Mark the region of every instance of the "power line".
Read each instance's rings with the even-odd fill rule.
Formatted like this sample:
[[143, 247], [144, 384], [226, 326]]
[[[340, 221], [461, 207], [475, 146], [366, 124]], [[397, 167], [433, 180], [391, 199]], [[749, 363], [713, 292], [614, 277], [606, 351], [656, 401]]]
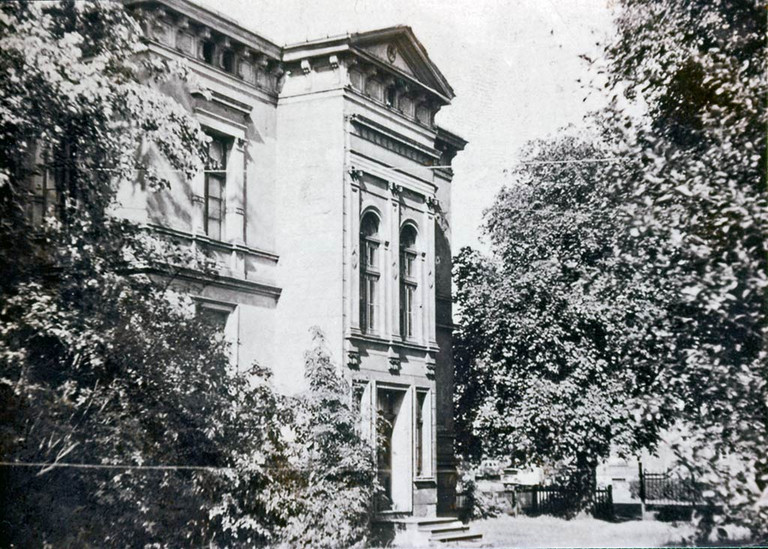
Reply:
[[95, 464], [81, 463], [59, 462], [48, 463], [44, 462], [8, 462], [0, 461], [0, 466], [21, 467], [44, 468], [50, 469], [57, 468], [98, 469], [102, 469], [143, 470], [194, 470], [217, 471], [231, 471], [234, 469], [230, 467], [201, 466], [185, 465], [133, 465], [111, 464]]
[[589, 158], [583, 159], [561, 160], [553, 160], [531, 161], [520, 161], [517, 163], [526, 165], [545, 164], [568, 164], [585, 163], [608, 162], [619, 162], [624, 160], [618, 157], [608, 157], [604, 158]]
[[[125, 170], [118, 168], [111, 168], [79, 167], [80, 171], [124, 172], [122, 171], [143, 172], [152, 172], [156, 174], [183, 173], [213, 173], [220, 174], [227, 172], [223, 170], [213, 170], [207, 169], [198, 171], [174, 169], [130, 168]], [[512, 164], [533, 165], [542, 165], [553, 164], [551, 165], [609, 162], [620, 162], [625, 160], [619, 157], [605, 157], [603, 158], [593, 158], [558, 160], [520, 160]], [[442, 169], [455, 169], [455, 165], [440, 165], [428, 166], [420, 165], [418, 166], [377, 166], [376, 169], [383, 170], [404, 171], [418, 169], [425, 169], [429, 170]], [[470, 164], [469, 167], [473, 169], [486, 168], [493, 168], [506, 171], [511, 168], [497, 165], [488, 164], [474, 165]], [[46, 166], [55, 170], [56, 166]]]
[[[136, 465], [114, 464], [102, 464], [59, 462], [14, 462], [0, 461], [0, 466], [13, 467], [39, 468], [49, 470], [57, 468], [61, 468], [103, 470], [153, 470], [166, 471], [193, 470], [213, 472], [220, 471], [234, 471], [237, 469], [232, 467], [210, 466], [180, 465]], [[310, 467], [292, 467], [261, 465], [260, 467], [264, 469], [279, 469], [297, 471], [304, 471], [313, 470], [316, 468]], [[361, 469], [349, 468], [344, 468], [345, 471], [358, 471]]]

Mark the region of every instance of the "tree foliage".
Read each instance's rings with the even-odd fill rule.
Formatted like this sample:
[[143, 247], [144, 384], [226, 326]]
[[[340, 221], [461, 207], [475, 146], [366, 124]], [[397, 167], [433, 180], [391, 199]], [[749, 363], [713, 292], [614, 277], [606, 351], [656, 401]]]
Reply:
[[[170, 183], [145, 160], [148, 148], [161, 153], [171, 168], [191, 177], [201, 166], [207, 139], [190, 113], [160, 90], [164, 82], [188, 79], [186, 70], [145, 55], [140, 29], [117, 2], [61, 2], [6, 2], [0, 5], [0, 403], [0, 461], [50, 466], [0, 466], [0, 545], [43, 546], [122, 546], [259, 545], [281, 543], [297, 512], [307, 513], [312, 502], [301, 500], [320, 489], [332, 494], [337, 484], [349, 502], [334, 494], [334, 507], [311, 510], [327, 524], [336, 519], [340, 540], [360, 538], [360, 513], [368, 489], [354, 486], [368, 481], [369, 470], [359, 474], [342, 472], [363, 450], [351, 433], [350, 416], [334, 391], [345, 389], [319, 366], [310, 373], [314, 396], [306, 407], [273, 391], [268, 370], [256, 366], [242, 371], [232, 366], [226, 343], [214, 326], [197, 316], [191, 299], [173, 288], [177, 266], [204, 268], [205, 260], [112, 215], [118, 187], [138, 181], [161, 193]], [[318, 468], [319, 485], [297, 482], [296, 464], [316, 465], [290, 435], [291, 430], [315, 433], [326, 468]], [[56, 191], [51, 209], [35, 213], [32, 183], [46, 172]], [[334, 439], [321, 443], [323, 429], [331, 429]]]
[[631, 181], [633, 195], [639, 197], [627, 206], [637, 238], [664, 241], [669, 254], [645, 259], [664, 268], [663, 281], [676, 289], [672, 310], [681, 327], [670, 335], [685, 357], [671, 371], [665, 387], [685, 402], [680, 414], [688, 433], [674, 445], [679, 460], [705, 487], [708, 501], [724, 510], [702, 525], [705, 532], [729, 521], [747, 525], [758, 538], [768, 536], [768, 463], [766, 459], [768, 416], [765, 289], [768, 284], [766, 259], [768, 252], [768, 207], [766, 191], [766, 17], [763, 3], [753, 1], [713, 2], [651, 2], [626, 0], [617, 18], [618, 38], [608, 50], [610, 82], [631, 101], [643, 100], [648, 113], [639, 121], [617, 108], [606, 111], [607, 124], [624, 129], [622, 141], [637, 170]]
[[597, 133], [572, 131], [556, 139], [531, 144], [522, 165], [488, 211], [486, 229], [493, 250], [491, 259], [467, 248], [460, 252], [454, 264], [460, 329], [456, 335], [457, 401], [461, 450], [476, 457], [484, 454], [511, 457], [520, 464], [547, 463], [570, 467], [583, 473], [584, 488], [589, 488], [592, 468], [615, 447], [629, 453], [652, 444], [673, 413], [669, 403], [652, 398], [664, 391], [659, 379], [664, 367], [675, 359], [675, 351], [658, 331], [665, 317], [666, 294], [655, 285], [646, 266], [634, 264], [620, 253], [632, 237], [627, 233], [621, 208], [624, 196], [612, 177], [623, 168], [593, 161], [611, 154]]
[[313, 347], [306, 353], [305, 376], [310, 389], [300, 397], [300, 414], [296, 424], [297, 468], [301, 473], [297, 480], [298, 488], [295, 492], [298, 506], [282, 533], [282, 541], [290, 546], [333, 547], [346, 547], [366, 541], [369, 534], [374, 502], [378, 484], [371, 444], [361, 436], [359, 411], [353, 403], [351, 387], [332, 361], [322, 333], [315, 327], [313, 333]]
[[[660, 1], [624, 0], [617, 11], [617, 38], [608, 48], [604, 70], [613, 102], [585, 127], [598, 129], [579, 141], [565, 135], [532, 145], [525, 160], [487, 214], [486, 228], [492, 247], [491, 258], [463, 250], [454, 267], [462, 320], [456, 349], [460, 421], [471, 434], [462, 441], [464, 451], [510, 454], [524, 460], [579, 460], [578, 453], [589, 454], [591, 463], [614, 446], [620, 450], [653, 449], [663, 429], [680, 433], [673, 446], [679, 462], [698, 483], [713, 513], [701, 522], [703, 537], [729, 522], [746, 525], [757, 538], [766, 535], [768, 500], [765, 453], [768, 422], [765, 295], [768, 220], [765, 153], [765, 13], [759, 2]], [[589, 157], [617, 160], [599, 163], [578, 162]]]

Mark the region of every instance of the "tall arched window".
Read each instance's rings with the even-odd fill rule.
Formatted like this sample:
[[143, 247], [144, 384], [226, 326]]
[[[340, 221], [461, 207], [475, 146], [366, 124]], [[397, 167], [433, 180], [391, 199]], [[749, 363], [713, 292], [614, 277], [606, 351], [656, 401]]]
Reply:
[[377, 331], [377, 309], [376, 304], [378, 297], [378, 285], [380, 276], [379, 253], [380, 240], [378, 239], [379, 219], [373, 212], [367, 212], [361, 221], [360, 240], [361, 273], [360, 286], [360, 324], [362, 332], [369, 333]]
[[416, 298], [418, 285], [416, 271], [416, 261], [417, 257], [416, 244], [417, 235], [416, 230], [412, 225], [406, 225], [401, 229], [400, 240], [400, 334], [405, 339], [413, 339], [416, 335], [415, 329], [416, 321]]

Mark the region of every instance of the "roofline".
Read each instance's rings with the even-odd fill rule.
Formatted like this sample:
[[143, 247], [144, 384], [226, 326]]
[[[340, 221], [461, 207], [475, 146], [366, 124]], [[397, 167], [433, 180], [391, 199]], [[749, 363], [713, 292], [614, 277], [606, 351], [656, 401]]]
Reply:
[[201, 5], [191, 0], [121, 0], [126, 7], [137, 7], [157, 5], [165, 6], [201, 23], [210, 25], [212, 29], [217, 30], [257, 50], [261, 50], [277, 59], [281, 58], [283, 48], [274, 41], [258, 33], [243, 27], [241, 23], [218, 11]]
[[434, 90], [420, 82], [418, 83], [448, 103], [455, 97], [455, 92], [439, 69], [430, 58], [423, 44], [418, 40], [410, 27], [406, 25], [398, 25], [389, 27], [362, 32], [337, 35], [319, 39], [309, 40], [284, 46], [283, 51], [283, 60], [287, 62], [296, 61], [307, 55], [302, 55], [298, 52], [310, 50], [311, 55], [322, 55], [344, 51], [358, 50], [357, 43], [391, 35], [398, 35], [405, 34], [415, 46], [425, 65], [444, 89], [446, 93]]
[[443, 141], [454, 147], [458, 151], [463, 150], [468, 143], [469, 142], [457, 134], [451, 131], [437, 125], [436, 130], [436, 136], [437, 140]]
[[281, 46], [259, 34], [243, 27], [239, 22], [220, 12], [198, 4], [192, 0], [121, 0], [126, 7], [142, 7], [163, 6], [210, 27], [254, 49], [270, 55], [275, 59], [284, 62], [294, 62], [308, 56], [316, 56], [351, 51], [369, 61], [380, 62], [362, 50], [358, 45], [373, 40], [404, 35], [414, 47], [423, 64], [435, 80], [439, 89], [434, 88], [409, 75], [393, 66], [381, 65], [418, 85], [448, 105], [455, 96], [455, 92], [439, 69], [430, 58], [423, 44], [417, 39], [410, 26], [398, 25], [361, 32], [344, 34]]
[[426, 49], [418, 39], [410, 26], [406, 25], [397, 25], [354, 34], [353, 33], [352, 38], [358, 40], [365, 40], [393, 34], [406, 34], [416, 46], [426, 65], [437, 79], [446, 89], [450, 98], [455, 97], [455, 93], [445, 77], [436, 65], [430, 58]]

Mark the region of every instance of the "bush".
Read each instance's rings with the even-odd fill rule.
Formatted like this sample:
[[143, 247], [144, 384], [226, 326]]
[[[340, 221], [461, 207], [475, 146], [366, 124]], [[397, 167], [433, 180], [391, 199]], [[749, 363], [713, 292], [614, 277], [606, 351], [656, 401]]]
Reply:
[[305, 374], [310, 389], [298, 398], [299, 415], [295, 428], [298, 471], [294, 481], [295, 506], [287, 523], [281, 534], [281, 540], [289, 546], [346, 547], [364, 542], [369, 535], [378, 485], [372, 446], [361, 435], [358, 415], [353, 404], [350, 385], [332, 362], [322, 332], [313, 327], [313, 348], [306, 353]]

